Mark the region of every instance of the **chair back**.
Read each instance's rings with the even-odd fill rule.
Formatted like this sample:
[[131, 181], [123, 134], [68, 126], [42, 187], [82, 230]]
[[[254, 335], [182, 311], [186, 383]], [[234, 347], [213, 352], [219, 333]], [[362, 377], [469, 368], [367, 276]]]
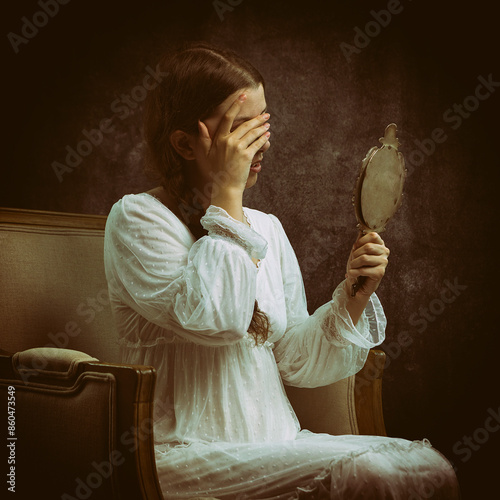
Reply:
[[118, 362], [118, 350], [114, 324], [110, 309], [103, 259], [105, 216], [68, 214], [62, 213], [0, 208], [0, 298], [0, 349], [13, 353], [36, 347], [57, 347], [78, 350], [106, 362]]

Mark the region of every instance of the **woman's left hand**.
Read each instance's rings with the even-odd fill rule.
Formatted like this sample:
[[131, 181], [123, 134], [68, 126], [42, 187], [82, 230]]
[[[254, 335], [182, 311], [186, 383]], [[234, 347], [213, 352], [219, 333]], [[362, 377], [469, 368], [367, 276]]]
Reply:
[[378, 287], [385, 273], [386, 268], [388, 264], [389, 249], [385, 246], [384, 242], [378, 233], [373, 232], [363, 235], [360, 233], [352, 248], [348, 261], [347, 266], [346, 278], [350, 289], [360, 275], [365, 277], [361, 286], [356, 293], [360, 295], [370, 296]]

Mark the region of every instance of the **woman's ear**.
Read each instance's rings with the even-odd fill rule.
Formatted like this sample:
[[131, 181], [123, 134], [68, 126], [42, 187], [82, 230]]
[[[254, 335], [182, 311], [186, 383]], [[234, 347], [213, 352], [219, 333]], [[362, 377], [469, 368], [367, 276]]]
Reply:
[[193, 139], [191, 135], [181, 130], [176, 130], [171, 134], [170, 139], [172, 145], [180, 156], [187, 160], [195, 160], [195, 153], [193, 149]]

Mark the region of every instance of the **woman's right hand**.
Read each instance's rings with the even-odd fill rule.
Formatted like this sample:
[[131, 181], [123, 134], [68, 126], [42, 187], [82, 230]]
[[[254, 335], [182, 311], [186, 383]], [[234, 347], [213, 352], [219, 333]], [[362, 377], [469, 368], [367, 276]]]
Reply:
[[253, 159], [257, 153], [266, 143], [269, 139], [268, 125], [269, 114], [265, 113], [243, 123], [232, 131], [233, 123], [246, 97], [243, 93], [231, 106], [223, 116], [213, 138], [210, 137], [207, 127], [203, 122], [198, 121], [200, 137], [211, 172], [213, 184], [211, 197], [230, 194], [235, 196], [242, 195], [250, 172], [250, 167]]

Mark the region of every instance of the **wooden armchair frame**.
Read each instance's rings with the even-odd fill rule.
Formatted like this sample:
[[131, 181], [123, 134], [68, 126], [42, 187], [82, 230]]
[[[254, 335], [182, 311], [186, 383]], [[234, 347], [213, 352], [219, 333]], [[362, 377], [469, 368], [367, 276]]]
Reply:
[[[69, 500], [85, 497], [91, 492], [91, 499], [137, 499], [160, 500], [162, 496], [156, 473], [152, 429], [153, 399], [156, 374], [151, 367], [113, 364], [94, 361], [78, 361], [81, 353], [62, 349], [52, 349], [47, 354], [45, 348], [36, 348], [11, 356], [0, 355], [0, 392], [2, 400], [6, 402], [9, 393], [13, 393], [15, 404], [14, 435], [16, 446], [14, 465], [17, 477], [16, 493], [22, 498], [49, 498]], [[103, 431], [95, 429], [88, 421], [93, 418], [100, 423]], [[98, 435], [100, 443], [92, 438], [94, 434]], [[44, 365], [42, 370], [31, 367]], [[51, 406], [59, 408], [57, 413]]]

